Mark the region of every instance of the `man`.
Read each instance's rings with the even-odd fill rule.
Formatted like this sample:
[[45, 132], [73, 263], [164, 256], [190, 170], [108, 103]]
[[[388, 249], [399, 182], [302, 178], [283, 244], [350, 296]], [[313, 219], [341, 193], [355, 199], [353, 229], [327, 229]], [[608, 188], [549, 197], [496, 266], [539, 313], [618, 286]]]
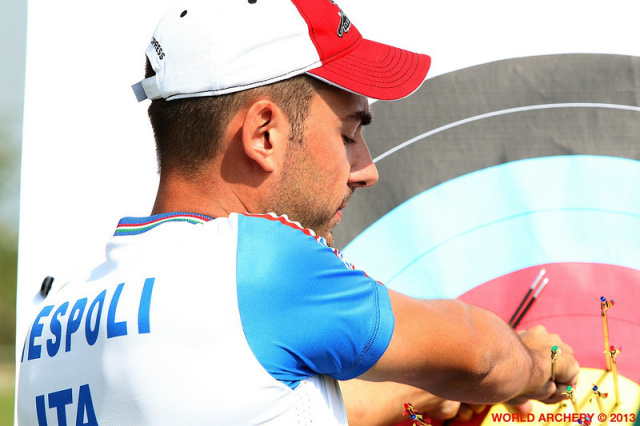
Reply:
[[[152, 98], [149, 114], [156, 141], [161, 178], [151, 217], [122, 219], [107, 247], [107, 261], [96, 268], [86, 282], [71, 282], [55, 290], [45, 301], [26, 338], [19, 379], [18, 402], [20, 424], [140, 424], [347, 424], [346, 414], [337, 380], [391, 381], [451, 400], [482, 404], [509, 400], [517, 404], [533, 398], [549, 402], [559, 401], [562, 386], [575, 383], [578, 367], [570, 348], [540, 327], [517, 336], [500, 318], [488, 312], [450, 300], [418, 300], [393, 292], [344, 261], [332, 244], [332, 232], [355, 189], [372, 186], [379, 179], [361, 131], [372, 120], [367, 97], [388, 100], [408, 96], [420, 86], [428, 70], [430, 58], [363, 39], [344, 13], [330, 0], [192, 0], [176, 6], [161, 20], [147, 51], [147, 77], [134, 87], [139, 99]], [[555, 383], [549, 379], [548, 350], [554, 344], [563, 348], [563, 362], [557, 365]]]

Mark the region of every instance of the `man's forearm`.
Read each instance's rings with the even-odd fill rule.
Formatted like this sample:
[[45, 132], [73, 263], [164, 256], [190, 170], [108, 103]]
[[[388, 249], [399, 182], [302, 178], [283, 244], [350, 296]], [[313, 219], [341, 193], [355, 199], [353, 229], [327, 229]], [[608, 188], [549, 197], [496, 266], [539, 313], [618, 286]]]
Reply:
[[[482, 404], [500, 402], [520, 396], [544, 400], [548, 399], [556, 387], [551, 381], [545, 356], [553, 345], [563, 345], [559, 337], [548, 333], [543, 329], [529, 333], [525, 342], [501, 318], [490, 312], [453, 300], [419, 300], [390, 292], [396, 324], [391, 342], [387, 350], [376, 366], [361, 378], [380, 381], [392, 380], [418, 387], [446, 399]], [[574, 380], [578, 367], [568, 346], [568, 363], [558, 373], [558, 383]]]

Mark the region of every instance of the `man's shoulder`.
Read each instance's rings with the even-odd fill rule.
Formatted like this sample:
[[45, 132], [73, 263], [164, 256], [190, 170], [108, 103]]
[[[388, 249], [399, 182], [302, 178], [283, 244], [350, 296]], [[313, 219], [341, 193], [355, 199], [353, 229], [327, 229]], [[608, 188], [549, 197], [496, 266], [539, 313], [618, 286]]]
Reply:
[[291, 229], [309, 236], [313, 237], [317, 240], [324, 241], [322, 237], [317, 236], [313, 230], [304, 227], [298, 222], [290, 220], [287, 215], [277, 215], [273, 213], [256, 214], [252, 213], [244, 213], [239, 216], [241, 221], [255, 222], [259, 226], [263, 226], [270, 229]]
[[[238, 219], [238, 254], [241, 258], [250, 259], [251, 264], [269, 265], [273, 266], [280, 263], [280, 267], [298, 265], [293, 269], [298, 269], [301, 265], [305, 265], [304, 270], [330, 269], [336, 271], [341, 271], [345, 268], [355, 270], [355, 266], [346, 261], [341, 251], [328, 245], [324, 238], [315, 234], [313, 230], [303, 227], [298, 222], [290, 221], [286, 215], [279, 216], [274, 214], [243, 214]], [[259, 258], [260, 262], [255, 261]]]
[[[318, 248], [317, 246], [328, 248], [326, 240], [322, 237], [317, 235], [313, 230], [304, 227], [299, 223], [291, 220], [285, 215], [277, 215], [273, 213], [259, 214], [244, 213], [238, 216], [238, 224], [239, 234], [254, 239], [261, 239], [269, 241], [272, 243], [295, 243], [303, 245], [308, 244], [312, 247]], [[278, 241], [273, 241], [275, 237]]]

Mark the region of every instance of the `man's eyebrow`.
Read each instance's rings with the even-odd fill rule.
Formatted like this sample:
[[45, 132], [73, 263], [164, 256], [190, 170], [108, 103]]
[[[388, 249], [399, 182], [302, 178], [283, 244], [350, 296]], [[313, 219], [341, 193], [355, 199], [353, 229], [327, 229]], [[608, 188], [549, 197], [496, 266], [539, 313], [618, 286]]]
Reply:
[[360, 122], [360, 126], [365, 126], [369, 125], [372, 121], [373, 118], [371, 113], [370, 112], [362, 111], [358, 111], [353, 113], [349, 114], [345, 117], [344, 116], [344, 121], [353, 121]]

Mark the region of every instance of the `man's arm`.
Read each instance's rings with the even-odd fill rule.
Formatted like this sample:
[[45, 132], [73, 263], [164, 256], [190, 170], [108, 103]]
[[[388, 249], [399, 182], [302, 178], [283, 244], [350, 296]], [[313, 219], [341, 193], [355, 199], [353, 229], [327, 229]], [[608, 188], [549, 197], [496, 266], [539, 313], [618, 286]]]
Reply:
[[[557, 335], [550, 334], [542, 327], [535, 327], [519, 336], [499, 317], [488, 311], [453, 300], [419, 300], [388, 290], [395, 319], [395, 326], [392, 339], [386, 351], [376, 364], [359, 378], [374, 381], [396, 381], [423, 389], [445, 399], [483, 404], [507, 401], [516, 404], [523, 403], [529, 399], [537, 399], [547, 403], [556, 402], [563, 398], [556, 385], [575, 385], [579, 367], [571, 348], [563, 343]], [[563, 362], [557, 364], [556, 383], [550, 381], [550, 347], [557, 345], [562, 349]]]
[[443, 420], [454, 417], [459, 412], [460, 402], [445, 400], [415, 387], [393, 382], [374, 382], [356, 379], [341, 381], [340, 386], [347, 413], [349, 426], [387, 426], [396, 424], [408, 418], [402, 415], [405, 403], [411, 403], [414, 408], [432, 419]]

